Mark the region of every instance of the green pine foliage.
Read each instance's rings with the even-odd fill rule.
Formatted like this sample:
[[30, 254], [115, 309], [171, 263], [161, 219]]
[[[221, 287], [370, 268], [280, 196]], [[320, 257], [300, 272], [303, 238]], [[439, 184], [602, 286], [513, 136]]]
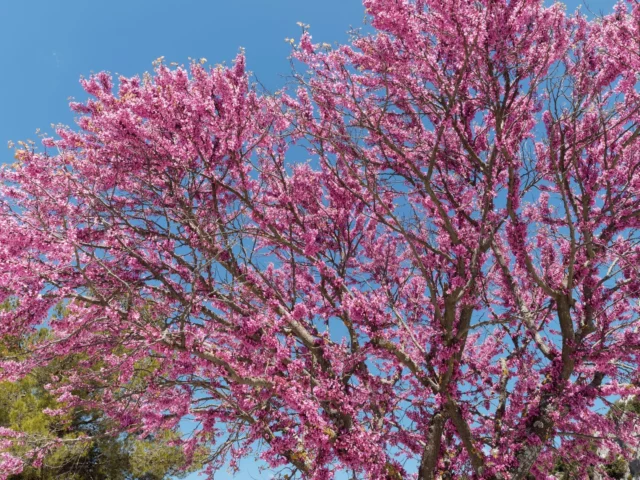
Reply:
[[[54, 447], [44, 458], [41, 466], [29, 466], [21, 474], [13, 476], [11, 480], [156, 480], [183, 476], [198, 469], [199, 465], [193, 465], [184, 470], [185, 458], [181, 448], [171, 444], [178, 434], [168, 430], [157, 434], [152, 438], [139, 439], [136, 435], [114, 437], [109, 435], [110, 423], [100, 410], [88, 411], [59, 404], [54, 396], [45, 388], [54, 376], [63, 377], [80, 359], [76, 357], [68, 357], [57, 360], [46, 367], [37, 369], [21, 380], [14, 382], [0, 382], [0, 426], [24, 433], [34, 441], [44, 443], [56, 439], [62, 440], [59, 446]], [[0, 355], [15, 357], [26, 351], [34, 337], [20, 339], [4, 338], [0, 347]], [[80, 396], [92, 395], [94, 400], [99, 400], [99, 392], [73, 392]], [[29, 450], [29, 444], [16, 448], [10, 453], [21, 454], [20, 449]], [[47, 409], [65, 411], [60, 415], [52, 415], [45, 413]], [[48, 335], [47, 330], [41, 330], [36, 336]]]

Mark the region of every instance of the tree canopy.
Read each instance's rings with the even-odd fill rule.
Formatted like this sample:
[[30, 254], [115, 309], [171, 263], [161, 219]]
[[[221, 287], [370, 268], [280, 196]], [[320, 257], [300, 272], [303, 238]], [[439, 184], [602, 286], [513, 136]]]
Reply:
[[[307, 26], [293, 46], [294, 82], [274, 95], [260, 90], [247, 75], [243, 53], [229, 66], [156, 67], [152, 74], [116, 80], [104, 71], [81, 81], [90, 99], [72, 104], [78, 128], [61, 128], [39, 148], [22, 142], [13, 165], [0, 173], [0, 300], [18, 301], [16, 308], [0, 314], [0, 334], [21, 335], [46, 325], [52, 335], [33, 345], [25, 358], [0, 362], [3, 378], [16, 379], [61, 357], [81, 354], [82, 361], [54, 391], [66, 409], [90, 405], [78, 392], [99, 387], [102, 411], [122, 433], [177, 430], [183, 418], [198, 425], [181, 444], [187, 462], [198, 448], [207, 445], [209, 473], [257, 455], [287, 478], [454, 479], [547, 479], [561, 459], [581, 479], [617, 458], [632, 458], [638, 445], [638, 414], [606, 415], [614, 401], [639, 394], [640, 136], [640, 3], [619, 1], [610, 15], [592, 20], [541, 0], [363, 0], [372, 30], [337, 48], [313, 43]], [[19, 454], [7, 449], [0, 458], [5, 472], [18, 473], [38, 460], [38, 448]], [[28, 442], [15, 431], [3, 428], [4, 446]], [[131, 382], [145, 361], [154, 365], [139, 382]], [[65, 316], [51, 314], [62, 305]]]
[[[64, 381], [67, 374], [78, 368], [79, 360], [76, 356], [70, 355], [33, 370], [25, 377], [17, 381], [0, 383], [0, 428], [10, 429], [29, 437], [30, 443], [25, 445], [15, 445], [8, 450], [15, 455], [25, 454], [26, 450], [49, 444], [38, 460], [18, 473], [9, 477], [10, 480], [53, 480], [63, 478], [67, 480], [156, 480], [175, 478], [191, 471], [179, 446], [171, 443], [178, 435], [170, 430], [156, 432], [150, 437], [141, 440], [134, 435], [123, 436], [112, 433], [113, 424], [99, 409], [101, 392], [92, 390], [76, 393], [86, 400], [90, 399], [95, 406], [91, 410], [79, 407], [65, 408], [47, 388], [54, 382]], [[19, 339], [4, 338], [2, 357], [25, 354], [32, 343], [40, 341], [47, 336], [46, 330], [40, 330], [35, 336]]]

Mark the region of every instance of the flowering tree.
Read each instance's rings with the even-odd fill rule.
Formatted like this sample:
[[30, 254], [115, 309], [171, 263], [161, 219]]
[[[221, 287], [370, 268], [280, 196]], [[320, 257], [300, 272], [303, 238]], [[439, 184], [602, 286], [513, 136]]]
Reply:
[[[20, 363], [7, 357], [1, 365], [4, 378], [16, 378], [58, 356], [82, 352], [84, 367], [50, 388], [70, 407], [84, 401], [73, 392], [88, 387], [104, 390], [102, 408], [124, 431], [174, 428], [187, 417], [198, 425], [182, 443], [187, 456], [202, 444], [211, 447], [210, 470], [255, 453], [290, 476], [318, 479], [341, 478], [339, 472], [370, 479], [547, 479], [558, 460], [577, 465], [581, 479], [608, 454], [612, 459], [634, 453], [640, 428], [637, 414], [605, 415], [617, 399], [639, 394], [640, 200], [640, 94], [635, 90], [640, 63], [640, 4], [617, 3], [614, 14], [592, 21], [537, 0], [364, 0], [374, 31], [334, 50], [314, 44], [306, 30], [292, 52], [300, 71], [297, 88], [263, 96], [250, 85], [241, 54], [231, 68], [156, 68], [154, 76], [120, 78], [118, 92], [104, 72], [82, 82], [92, 100], [72, 104], [80, 130], [58, 129], [58, 139], [45, 138], [42, 153], [24, 143], [13, 166], [4, 170], [0, 216], [0, 301], [11, 299], [17, 307], [1, 314], [1, 334], [17, 335], [46, 324], [53, 334]], [[5, 471], [17, 471], [38, 455], [35, 448], [31, 457], [4, 456]], [[130, 381], [149, 358], [155, 363], [142, 384]]]

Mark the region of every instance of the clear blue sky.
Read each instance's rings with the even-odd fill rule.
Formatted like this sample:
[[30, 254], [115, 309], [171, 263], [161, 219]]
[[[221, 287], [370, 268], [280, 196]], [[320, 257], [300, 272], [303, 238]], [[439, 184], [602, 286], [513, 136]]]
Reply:
[[[129, 76], [150, 70], [153, 59], [164, 56], [166, 62], [187, 63], [188, 57], [197, 58], [206, 57], [210, 63], [230, 62], [242, 46], [246, 51], [248, 67], [267, 88], [276, 89], [283, 85], [283, 76], [291, 72], [287, 58], [291, 48], [283, 41], [285, 37], [297, 38], [301, 32], [296, 22], [301, 21], [310, 25], [315, 42], [345, 42], [348, 28], [362, 26], [364, 13], [360, 0], [91, 0], [0, 0], [0, 64], [4, 73], [0, 76], [0, 163], [13, 161], [12, 152], [4, 146], [10, 140], [36, 139], [35, 129], [51, 132], [50, 123], [72, 124], [73, 116], [68, 109], [68, 98], [86, 99], [77, 81], [81, 75], [87, 76], [93, 71], [105, 70]], [[614, 0], [587, 0], [588, 9], [595, 13], [607, 13], [614, 4]], [[245, 471], [235, 479], [268, 478], [268, 473], [257, 473], [256, 467], [244, 461]], [[568, 11], [572, 11], [583, 2], [579, 0], [567, 0]], [[223, 473], [219, 478], [225, 480], [231, 478]]]
[[[301, 21], [310, 25], [314, 41], [331, 43], [346, 41], [349, 26], [361, 26], [364, 15], [360, 0], [111, 0], [104, 1], [77, 0], [1, 0], [0, 5], [0, 64], [4, 73], [0, 77], [0, 163], [13, 160], [5, 146], [9, 140], [34, 139], [36, 128], [51, 132], [50, 123], [73, 123], [73, 117], [68, 109], [68, 97], [85, 98], [77, 82], [81, 75], [87, 76], [93, 71], [106, 70], [128, 76], [150, 70], [152, 61], [163, 55], [167, 62], [187, 63], [188, 57], [197, 58], [206, 57], [211, 63], [230, 62], [241, 46], [246, 49], [248, 67], [267, 88], [274, 89], [282, 85], [282, 76], [290, 72], [287, 57], [291, 48], [283, 41], [285, 37], [298, 37], [300, 29], [295, 23]], [[614, 0], [586, 0], [591, 10], [597, 12], [610, 10]], [[570, 12], [582, 1], [567, 0]]]
[[188, 63], [188, 57], [197, 58], [206, 57], [210, 63], [231, 62], [241, 46], [246, 49], [248, 67], [264, 85], [273, 90], [283, 84], [282, 75], [291, 72], [287, 58], [291, 47], [284, 42], [285, 37], [299, 38], [300, 30], [297, 21], [311, 24], [314, 41], [331, 43], [346, 41], [349, 26], [361, 26], [364, 14], [360, 0], [109, 0], [105, 1], [77, 0], [2, 0], [0, 4], [2, 27], [0, 31], [0, 63], [3, 73], [0, 80], [0, 161], [13, 160], [6, 147], [7, 141], [34, 138], [35, 128], [51, 132], [50, 123], [73, 123], [73, 118], [68, 109], [68, 97], [85, 98], [78, 82], [79, 76], [102, 70], [129, 76], [152, 69], [151, 61], [163, 55], [166, 62]]

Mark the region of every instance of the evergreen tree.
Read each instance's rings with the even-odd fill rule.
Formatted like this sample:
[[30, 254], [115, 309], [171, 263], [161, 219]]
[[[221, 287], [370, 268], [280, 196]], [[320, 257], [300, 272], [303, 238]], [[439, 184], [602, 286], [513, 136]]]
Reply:
[[[173, 444], [179, 435], [169, 430], [162, 431], [143, 439], [131, 434], [114, 436], [109, 433], [114, 427], [99, 408], [89, 410], [78, 407], [68, 408], [56, 400], [56, 396], [46, 389], [53, 379], [58, 380], [82, 362], [78, 355], [71, 355], [52, 362], [47, 366], [33, 370], [30, 374], [15, 382], [0, 382], [0, 426], [24, 434], [28, 440], [22, 445], [13, 447], [13, 453], [20, 454], [37, 444], [59, 441], [59, 444], [49, 449], [42, 461], [25, 468], [22, 473], [12, 476], [10, 480], [158, 480], [186, 474], [197, 468], [197, 464], [184, 471], [180, 468], [185, 464], [185, 457], [180, 447]], [[35, 337], [23, 338], [4, 338], [0, 352], [4, 358], [19, 357], [25, 353], [34, 342], [49, 334], [43, 329]], [[82, 391], [73, 392], [84, 399], [91, 398], [98, 405], [102, 394], [99, 389]]]

